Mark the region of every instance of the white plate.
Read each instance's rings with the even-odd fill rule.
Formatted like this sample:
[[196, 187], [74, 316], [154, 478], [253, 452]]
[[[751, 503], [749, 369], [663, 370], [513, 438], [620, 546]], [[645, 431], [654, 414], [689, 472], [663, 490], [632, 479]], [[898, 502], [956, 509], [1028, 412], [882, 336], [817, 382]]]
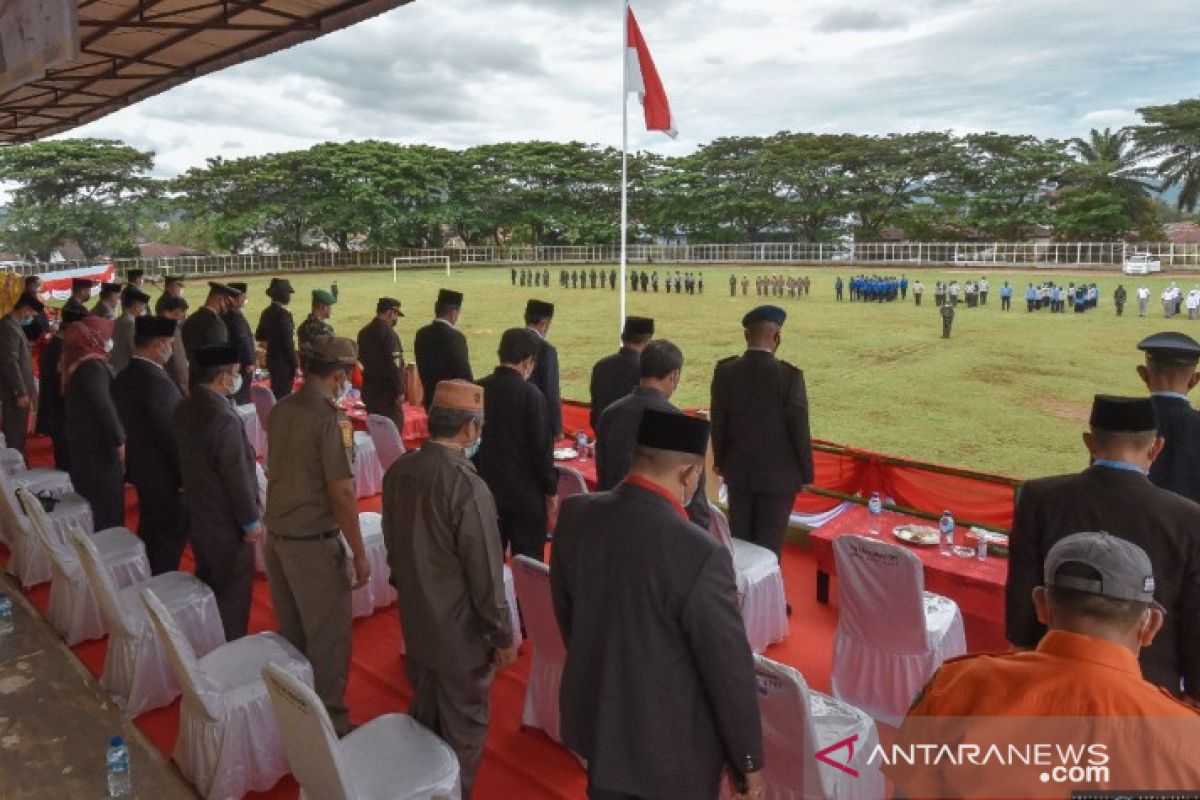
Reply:
[[572, 448], [555, 448], [553, 451], [553, 459], [561, 461], [578, 459], [578, 454], [576, 450]]

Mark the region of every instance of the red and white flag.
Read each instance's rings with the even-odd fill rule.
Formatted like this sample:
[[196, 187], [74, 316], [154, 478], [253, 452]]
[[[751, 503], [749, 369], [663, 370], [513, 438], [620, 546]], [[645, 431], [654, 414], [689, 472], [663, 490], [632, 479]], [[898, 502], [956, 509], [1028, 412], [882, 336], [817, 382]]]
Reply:
[[667, 96], [651, 55], [631, 8], [626, 8], [626, 93], [636, 91], [643, 106], [647, 130], [663, 131], [673, 139], [678, 135]]

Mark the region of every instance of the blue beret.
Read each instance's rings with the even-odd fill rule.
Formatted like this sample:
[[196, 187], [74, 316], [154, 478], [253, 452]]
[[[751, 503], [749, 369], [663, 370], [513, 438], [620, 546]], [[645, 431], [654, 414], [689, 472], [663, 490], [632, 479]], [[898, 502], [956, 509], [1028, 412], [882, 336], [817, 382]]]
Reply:
[[785, 310], [777, 306], [769, 305], [763, 305], [753, 309], [744, 316], [742, 322], [743, 327], [748, 327], [757, 323], [766, 321], [782, 326], [786, 320], [787, 314]]

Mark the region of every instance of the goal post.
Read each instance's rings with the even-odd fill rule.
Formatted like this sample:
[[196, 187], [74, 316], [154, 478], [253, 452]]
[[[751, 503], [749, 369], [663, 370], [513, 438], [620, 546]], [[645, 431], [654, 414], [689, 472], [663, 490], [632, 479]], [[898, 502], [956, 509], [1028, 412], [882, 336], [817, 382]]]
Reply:
[[398, 282], [398, 273], [399, 269], [402, 264], [417, 266], [421, 266], [444, 265], [445, 276], [449, 277], [451, 270], [451, 256], [443, 255], [438, 256], [416, 256], [396, 257], [392, 258], [393, 280], [394, 283]]

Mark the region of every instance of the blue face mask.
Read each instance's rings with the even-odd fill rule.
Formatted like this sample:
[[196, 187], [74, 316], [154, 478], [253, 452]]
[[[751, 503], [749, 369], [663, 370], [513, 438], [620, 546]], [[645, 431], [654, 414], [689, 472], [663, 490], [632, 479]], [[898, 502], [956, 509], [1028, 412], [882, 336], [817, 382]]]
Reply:
[[21, 327], [27, 327], [31, 325], [33, 321], [33, 317], [26, 317], [21, 319], [20, 323]]
[[482, 441], [481, 436], [464, 448], [464, 454], [467, 459], [473, 459], [479, 451]]

